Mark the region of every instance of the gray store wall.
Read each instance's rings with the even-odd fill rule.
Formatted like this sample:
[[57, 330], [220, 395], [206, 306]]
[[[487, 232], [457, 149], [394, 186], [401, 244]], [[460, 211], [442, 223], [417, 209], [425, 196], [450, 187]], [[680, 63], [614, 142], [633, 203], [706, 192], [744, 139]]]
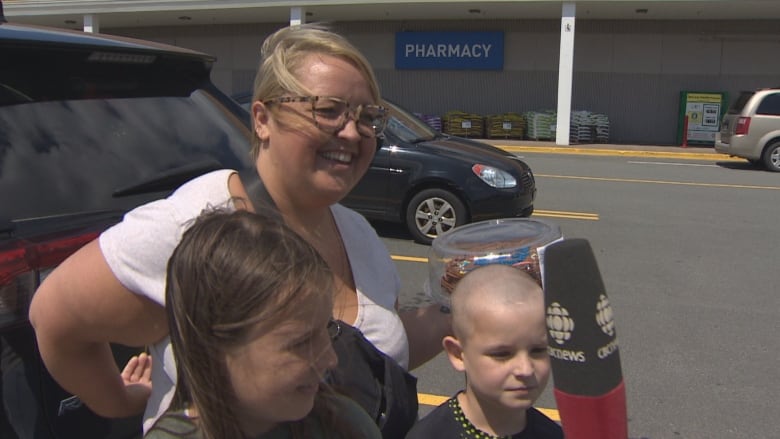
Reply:
[[[778, 21], [594, 21], [578, 20], [576, 26], [573, 95], [572, 109], [604, 113], [610, 118], [610, 141], [617, 143], [675, 144], [680, 91], [723, 91], [732, 96], [744, 89], [780, 85], [780, 44], [776, 31]], [[347, 36], [365, 53], [375, 68], [385, 96], [416, 112], [440, 115], [451, 109], [483, 114], [555, 109], [557, 96], [559, 37], [557, 20], [453, 21], [430, 21], [337, 23], [333, 26]], [[411, 71], [394, 69], [394, 34], [404, 30], [414, 31], [481, 30], [505, 31], [505, 65], [502, 71]], [[112, 33], [160, 41], [210, 53], [218, 57], [213, 74], [215, 82], [229, 94], [251, 88], [262, 38], [284, 23], [228, 26], [111, 29]]]

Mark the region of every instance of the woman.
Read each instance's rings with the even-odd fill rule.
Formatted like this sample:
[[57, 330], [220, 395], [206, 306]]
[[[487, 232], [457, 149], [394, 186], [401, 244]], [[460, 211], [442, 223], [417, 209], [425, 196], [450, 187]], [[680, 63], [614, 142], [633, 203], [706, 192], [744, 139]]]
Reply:
[[215, 211], [204, 214], [186, 231], [169, 262], [166, 290], [166, 307], [178, 378], [171, 406], [144, 436], [148, 439], [184, 438], [198, 439], [299, 437], [304, 438], [381, 438], [379, 431], [368, 415], [354, 402], [335, 393], [322, 383], [325, 372], [337, 363], [330, 339], [337, 335], [338, 327], [331, 318], [332, 298], [332, 273], [316, 250], [272, 215], [236, 211], [230, 212]]
[[[333, 316], [358, 328], [376, 348], [411, 370], [441, 352], [440, 340], [451, 331], [449, 318], [436, 305], [399, 314], [396, 309], [400, 284], [395, 266], [374, 230], [361, 216], [337, 204], [365, 173], [373, 157], [384, 122], [378, 85], [368, 62], [348, 41], [334, 33], [314, 25], [283, 28], [265, 39], [255, 86], [252, 108], [257, 173], [286, 224], [318, 250], [333, 272], [335, 287]], [[234, 199], [247, 200], [247, 193], [236, 171], [225, 170], [209, 173], [183, 185], [168, 198], [139, 207], [59, 266], [35, 293], [30, 312], [44, 362], [57, 381], [97, 413], [109, 417], [123, 417], [141, 412], [146, 405], [145, 430], [168, 406], [176, 377], [163, 305], [166, 263], [190, 221], [210, 206], [222, 206]], [[124, 383], [110, 353], [108, 341], [133, 346], [150, 345], [154, 366], [152, 371], [153, 391], [136, 383]], [[250, 202], [238, 202], [234, 207], [255, 210]]]

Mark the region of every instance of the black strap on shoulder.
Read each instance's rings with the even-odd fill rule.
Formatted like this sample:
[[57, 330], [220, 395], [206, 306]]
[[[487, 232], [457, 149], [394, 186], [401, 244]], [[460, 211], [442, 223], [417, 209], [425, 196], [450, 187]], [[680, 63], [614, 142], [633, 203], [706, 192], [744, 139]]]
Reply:
[[262, 208], [271, 209], [278, 212], [278, 208], [264, 185], [255, 167], [250, 167], [243, 170], [238, 173], [244, 187], [249, 197], [249, 199], [256, 212]]

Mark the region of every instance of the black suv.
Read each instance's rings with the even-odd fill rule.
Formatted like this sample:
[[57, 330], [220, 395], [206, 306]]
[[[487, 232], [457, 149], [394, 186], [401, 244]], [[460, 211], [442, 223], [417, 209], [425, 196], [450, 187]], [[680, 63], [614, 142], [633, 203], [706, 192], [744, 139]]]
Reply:
[[[0, 17], [0, 240], [0, 312], [1, 384], [0, 437], [6, 439], [27, 438], [140, 438], [140, 418], [111, 420], [98, 417], [55, 383], [42, 364], [27, 317], [29, 300], [42, 279], [62, 260], [121, 218], [126, 211], [146, 202], [164, 197], [184, 182], [203, 173], [222, 168], [240, 169], [250, 164], [250, 125], [245, 111], [210, 82], [211, 57], [179, 48], [135, 40], [5, 23]], [[120, 367], [135, 350], [117, 346], [115, 352]]]

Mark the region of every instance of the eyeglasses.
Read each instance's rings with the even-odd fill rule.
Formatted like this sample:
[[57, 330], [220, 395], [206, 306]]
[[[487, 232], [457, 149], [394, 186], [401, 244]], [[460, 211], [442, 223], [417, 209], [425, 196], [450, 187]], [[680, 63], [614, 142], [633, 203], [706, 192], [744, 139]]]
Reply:
[[264, 104], [304, 102], [311, 104], [312, 117], [317, 127], [329, 134], [333, 135], [341, 131], [349, 120], [354, 120], [359, 134], [364, 137], [375, 137], [383, 132], [387, 122], [388, 111], [384, 106], [369, 104], [362, 104], [353, 108], [347, 101], [336, 97], [324, 96], [300, 96], [296, 97], [281, 97], [263, 101]]
[[329, 336], [331, 340], [335, 340], [339, 336], [341, 332], [341, 328], [340, 323], [336, 320], [331, 318], [327, 324], [327, 331]]

